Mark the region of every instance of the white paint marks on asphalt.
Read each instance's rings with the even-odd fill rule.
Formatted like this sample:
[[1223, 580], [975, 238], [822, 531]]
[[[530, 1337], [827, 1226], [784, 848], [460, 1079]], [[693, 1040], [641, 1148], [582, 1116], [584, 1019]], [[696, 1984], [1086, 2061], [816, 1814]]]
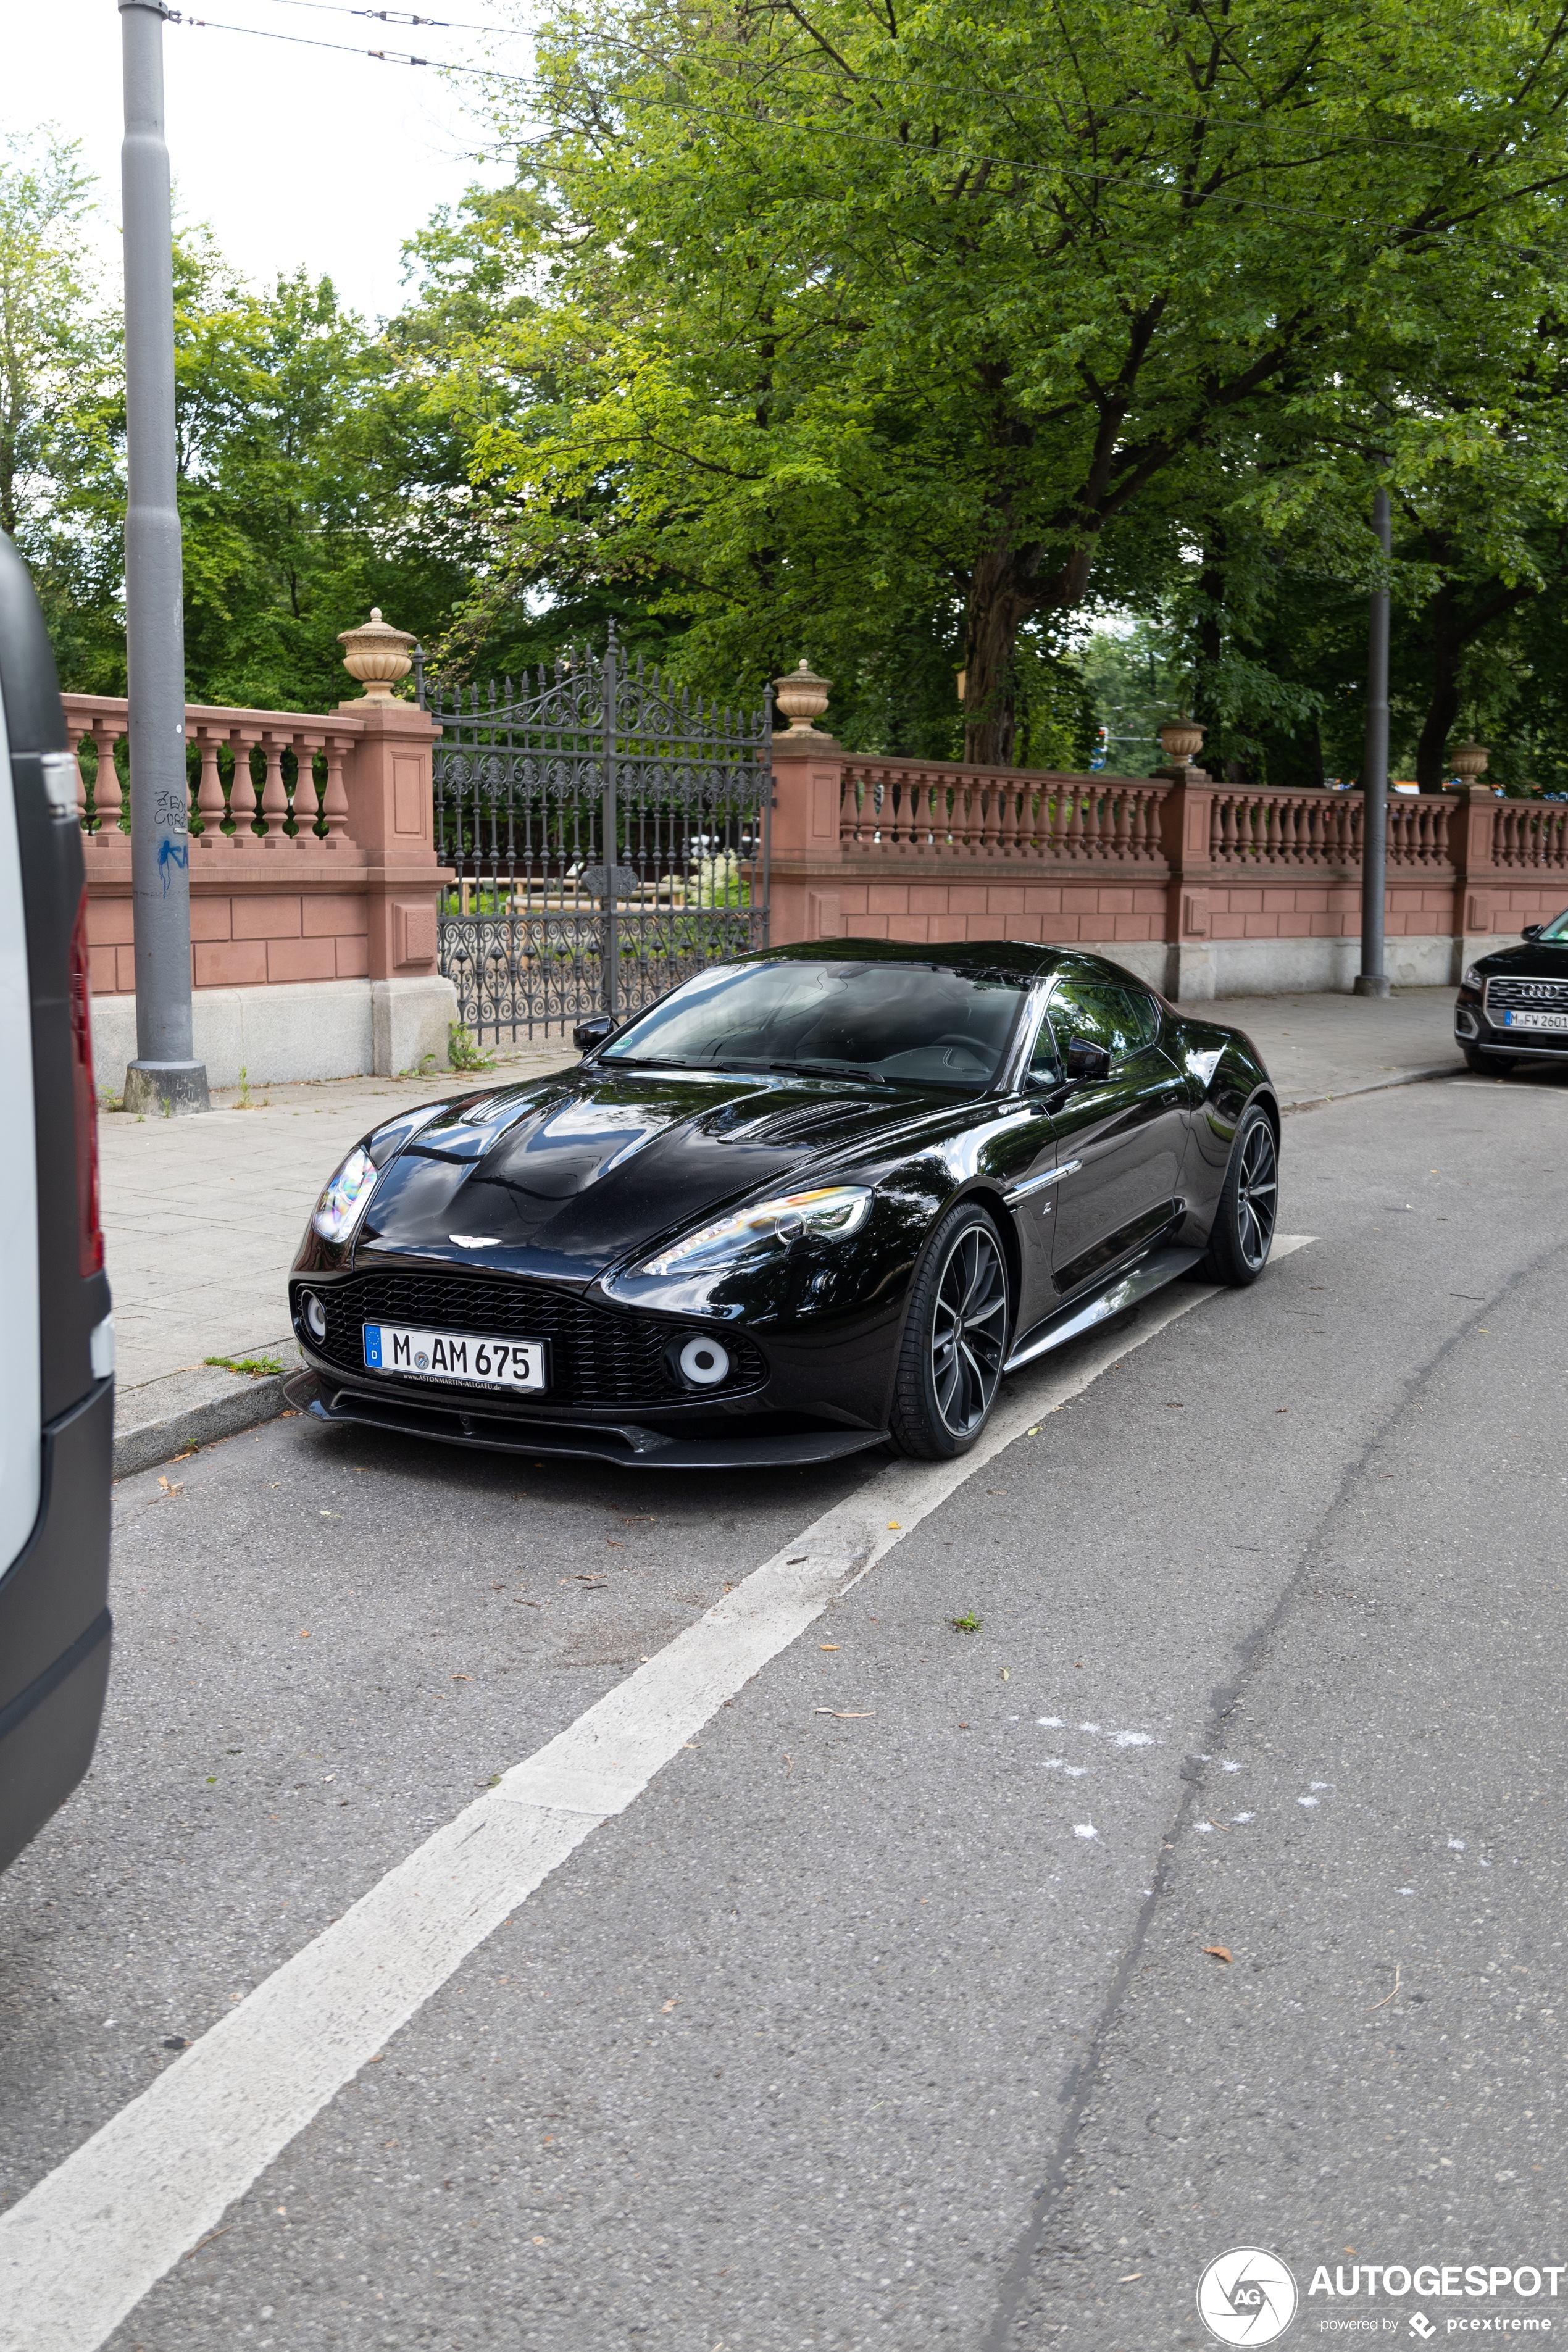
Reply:
[[1074, 1834], [1077, 1839], [1087, 1841], [1097, 1841], [1098, 1832], [1093, 1823], [1079, 1823], [1074, 1825]]
[[[175, 2060], [141, 2095], [0, 2217], [0, 2352], [92, 2352], [353, 2075], [420, 2010], [461, 1964], [603, 1822], [626, 1808], [738, 1691], [974, 1474], [1108, 1370], [1215, 1291], [1184, 1284], [1148, 1302], [1134, 1329], [1082, 1346], [1058, 1372], [1011, 1381], [982, 1440], [956, 1463], [897, 1463], [795, 1538], [798, 1551], [774, 1554], [647, 1664], [419, 1847]], [[1273, 1254], [1283, 1258], [1310, 1237], [1279, 1236]]]

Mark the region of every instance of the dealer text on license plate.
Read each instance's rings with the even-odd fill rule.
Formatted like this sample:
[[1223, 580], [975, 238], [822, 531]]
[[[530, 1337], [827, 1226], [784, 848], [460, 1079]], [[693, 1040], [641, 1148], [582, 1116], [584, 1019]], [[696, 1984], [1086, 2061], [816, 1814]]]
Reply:
[[363, 1327], [363, 1361], [369, 1370], [395, 1375], [542, 1391], [547, 1385], [546, 1346], [541, 1339], [498, 1339], [369, 1322]]
[[1503, 1016], [1504, 1026], [1556, 1032], [1568, 1031], [1568, 1013], [1552, 1013], [1526, 1008], [1506, 1010]]

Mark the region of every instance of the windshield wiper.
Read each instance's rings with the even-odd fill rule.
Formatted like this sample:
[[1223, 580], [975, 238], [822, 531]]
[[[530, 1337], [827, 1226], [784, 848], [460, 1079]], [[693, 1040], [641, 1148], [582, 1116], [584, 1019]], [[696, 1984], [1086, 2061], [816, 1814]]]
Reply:
[[734, 1071], [757, 1070], [803, 1076], [810, 1077], [844, 1076], [883, 1086], [892, 1083], [879, 1073], [865, 1066], [845, 1062], [813, 1063], [764, 1059], [719, 1061], [710, 1066]]

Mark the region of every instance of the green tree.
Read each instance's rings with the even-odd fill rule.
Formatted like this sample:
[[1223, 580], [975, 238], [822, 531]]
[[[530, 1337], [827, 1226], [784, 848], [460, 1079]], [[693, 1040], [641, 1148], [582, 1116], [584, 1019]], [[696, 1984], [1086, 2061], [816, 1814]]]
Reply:
[[0, 141], [0, 527], [14, 540], [32, 570], [64, 669], [96, 683], [100, 675], [114, 682], [121, 628], [117, 609], [121, 569], [114, 448], [104, 409], [119, 362], [118, 324], [103, 305], [87, 235], [95, 201], [91, 176], [81, 166], [79, 145], [47, 130]]
[[889, 619], [922, 614], [965, 671], [968, 755], [1005, 760], [1016, 751], [1021, 633], [1057, 627], [1088, 595], [1147, 594], [1147, 514], [1194, 483], [1226, 430], [1331, 427], [1342, 387], [1363, 383], [1363, 355], [1415, 347], [1425, 378], [1437, 331], [1477, 345], [1545, 308], [1559, 249], [1568, 50], [1558, 16], [1529, 5], [1485, 12], [1438, 0], [1416, 16], [1390, 0], [1244, 0], [992, 2], [980, 13], [847, 0], [626, 0], [606, 16], [565, 9], [542, 44], [546, 135], [530, 147], [524, 193], [508, 219], [510, 306], [453, 351], [454, 381], [521, 572], [548, 569], [568, 593], [627, 583], [685, 628], [680, 659], [712, 686], [754, 679], [801, 651], [850, 679], [898, 667]]
[[330, 281], [287, 276], [263, 295], [233, 279], [206, 238], [187, 236], [178, 250], [176, 275], [176, 402], [181, 509], [184, 554], [187, 683], [193, 699], [288, 709], [321, 709], [346, 690], [334, 638], [377, 604], [398, 625], [422, 634], [437, 632], [469, 584], [466, 452], [429, 406], [388, 340], [341, 308]]

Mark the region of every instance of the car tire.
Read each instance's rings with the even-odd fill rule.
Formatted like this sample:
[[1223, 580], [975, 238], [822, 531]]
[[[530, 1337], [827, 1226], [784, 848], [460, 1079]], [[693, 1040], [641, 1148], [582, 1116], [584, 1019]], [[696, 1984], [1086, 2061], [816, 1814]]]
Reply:
[[994, 1407], [1008, 1350], [1011, 1324], [1011, 1289], [1005, 1252], [995, 1224], [979, 1205], [962, 1202], [938, 1223], [916, 1271], [895, 1378], [889, 1434], [897, 1452], [921, 1460], [952, 1459], [967, 1451], [978, 1438]]
[[1255, 1106], [1246, 1113], [1234, 1142], [1205, 1257], [1194, 1270], [1199, 1278], [1241, 1287], [1257, 1279], [1266, 1266], [1274, 1234], [1278, 1203], [1279, 1146], [1273, 1124], [1263, 1108]]
[[1461, 1041], [1461, 1049], [1466, 1065], [1470, 1071], [1477, 1074], [1501, 1076], [1509, 1075], [1515, 1066], [1514, 1058], [1507, 1055], [1485, 1049], [1469, 1041]]

